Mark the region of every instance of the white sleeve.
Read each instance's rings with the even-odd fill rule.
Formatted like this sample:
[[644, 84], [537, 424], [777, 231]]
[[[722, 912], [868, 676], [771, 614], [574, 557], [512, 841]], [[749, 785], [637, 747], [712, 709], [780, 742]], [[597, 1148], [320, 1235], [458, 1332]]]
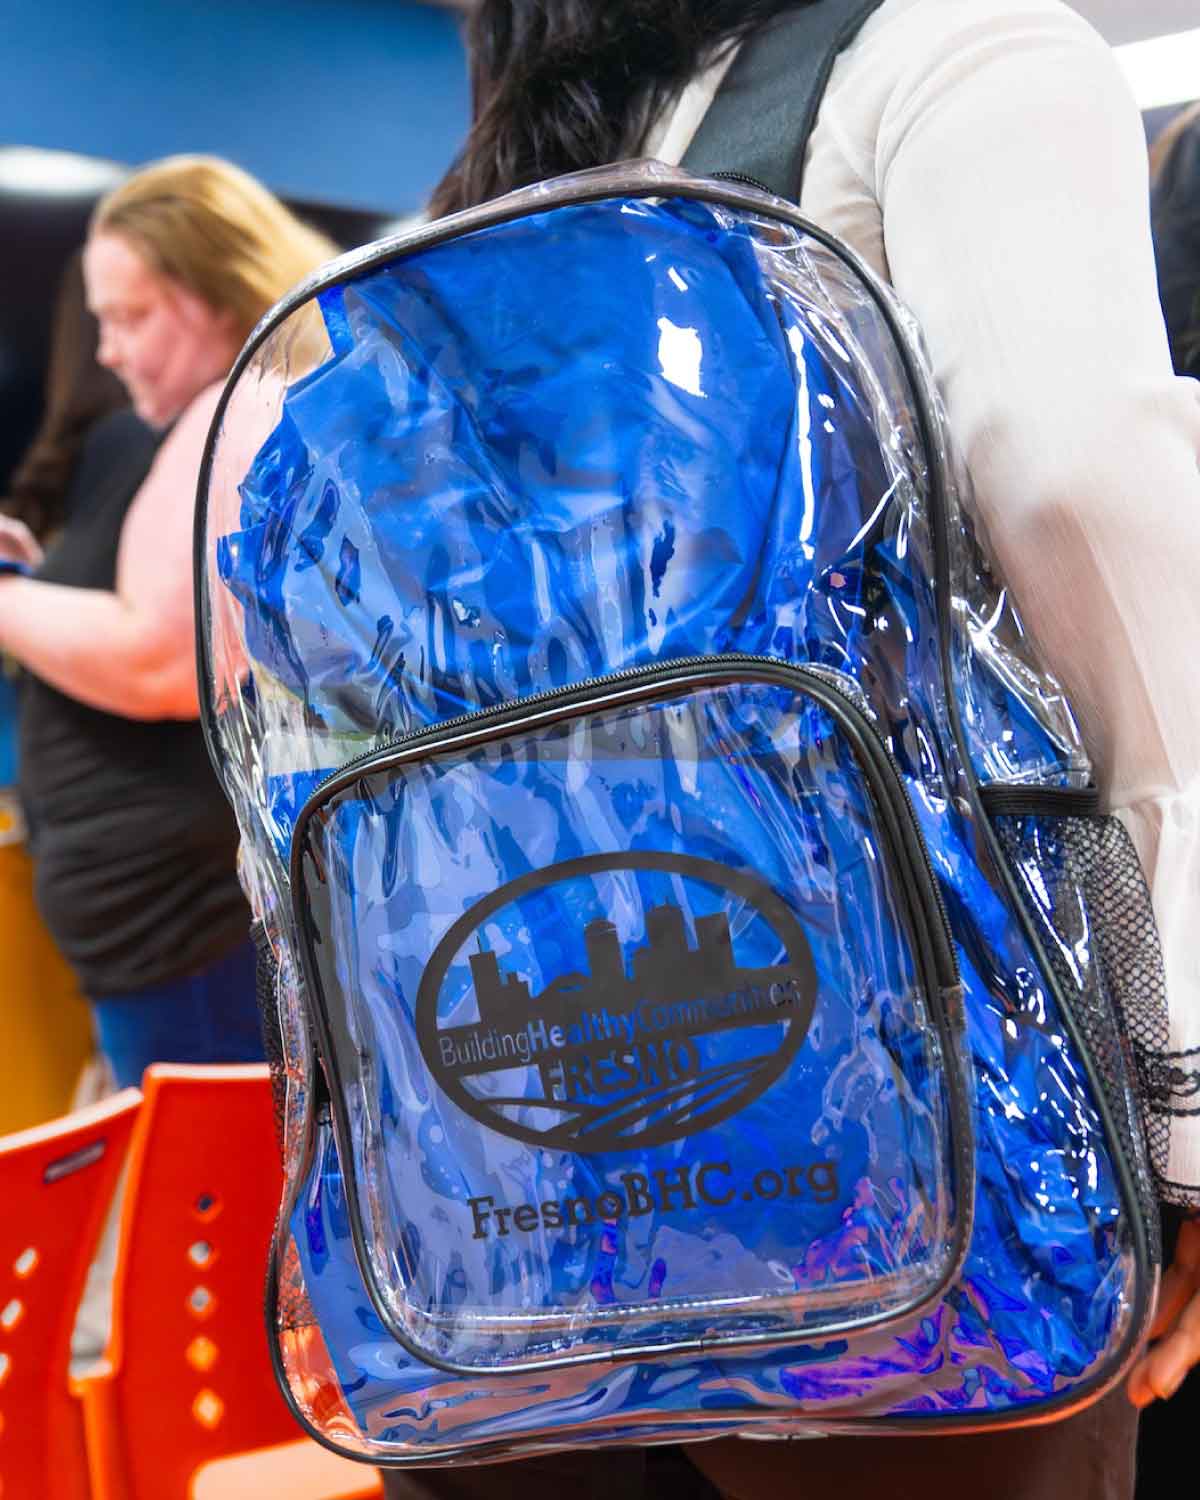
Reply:
[[937, 21], [889, 94], [876, 139], [874, 181], [891, 279], [924, 328], [956, 438], [963, 449], [993, 550], [1048, 664], [1069, 689], [1106, 799], [1130, 829], [1149, 877], [1165, 955], [1176, 1075], [1169, 1176], [1195, 1196], [1200, 1189], [1200, 941], [1200, 735], [1200, 383], [1173, 377], [1158, 300], [1149, 228], [1146, 152], [1140, 117], [1112, 54], [1093, 32], [1064, 6], [1032, 3], [921, 5]]

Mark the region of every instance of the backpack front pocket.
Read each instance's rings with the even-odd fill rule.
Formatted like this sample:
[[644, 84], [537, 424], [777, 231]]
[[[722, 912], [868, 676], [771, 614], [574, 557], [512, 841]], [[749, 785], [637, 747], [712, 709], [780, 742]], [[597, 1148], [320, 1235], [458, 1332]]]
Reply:
[[954, 952], [924, 845], [901, 779], [861, 704], [826, 673], [757, 658], [711, 657], [638, 670], [439, 725], [353, 763], [316, 790], [296, 824], [291, 883], [359, 1258], [380, 1318], [424, 1362], [454, 1370], [522, 1367], [842, 1336], [913, 1314], [944, 1291], [962, 1256], [971, 1216], [971, 1149]]

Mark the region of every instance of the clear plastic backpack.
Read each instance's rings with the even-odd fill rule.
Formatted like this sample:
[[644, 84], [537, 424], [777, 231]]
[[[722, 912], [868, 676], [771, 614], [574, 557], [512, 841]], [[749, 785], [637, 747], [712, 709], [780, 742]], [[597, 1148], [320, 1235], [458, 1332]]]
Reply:
[[244, 879], [257, 914], [287, 1185], [275, 1236], [267, 1311], [281, 1385], [308, 1430], [341, 1451], [389, 1464], [736, 1433], [958, 1430], [1044, 1418], [1080, 1406], [1118, 1380], [1145, 1332], [1159, 1263], [1151, 1155], [1137, 1100], [1138, 1071], [1166, 1036], [1161, 963], [1143, 879], [1121, 826], [1100, 814], [1071, 710], [1028, 646], [1008, 594], [987, 563], [912, 319], [847, 250], [777, 197], [638, 163], [557, 180], [337, 260], [268, 315], [241, 356], [216, 419], [200, 490], [197, 554], [204, 724], [242, 830]]

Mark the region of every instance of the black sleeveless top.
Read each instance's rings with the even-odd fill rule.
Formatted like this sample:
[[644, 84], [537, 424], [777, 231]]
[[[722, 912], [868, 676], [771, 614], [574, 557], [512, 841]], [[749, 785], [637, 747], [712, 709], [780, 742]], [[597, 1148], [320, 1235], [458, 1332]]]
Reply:
[[[237, 826], [211, 769], [198, 721], [137, 721], [94, 710], [26, 673], [19, 717], [19, 779], [34, 858], [37, 902], [51, 932], [90, 996], [105, 996], [179, 979], [221, 958], [247, 937], [250, 915], [236, 879]], [[88, 436], [70, 486], [64, 531], [45, 559], [38, 576], [58, 584], [111, 590], [115, 585], [118, 542], [126, 514], [161, 440], [130, 411], [103, 418]]]

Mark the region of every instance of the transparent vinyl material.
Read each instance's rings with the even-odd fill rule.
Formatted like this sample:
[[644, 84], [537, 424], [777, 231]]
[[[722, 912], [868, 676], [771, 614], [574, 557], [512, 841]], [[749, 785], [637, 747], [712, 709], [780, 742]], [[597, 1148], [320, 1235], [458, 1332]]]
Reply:
[[[935, 672], [934, 555], [922, 498], [947, 452], [926, 452], [907, 370], [858, 273], [821, 243], [776, 221], [681, 199], [585, 202], [536, 213], [548, 192], [530, 189], [524, 216], [356, 275], [351, 271], [270, 329], [228, 393], [205, 490], [204, 598], [216, 742], [231, 785], [254, 792], [247, 813], [285, 850], [295, 814], [317, 780], [359, 752], [471, 709], [654, 660], [732, 649], [820, 663], [857, 679], [884, 720], [885, 738], [919, 758], [907, 701]], [[954, 668], [976, 774], [984, 781], [1085, 785], [1090, 771], [1073, 720], [1054, 679], [1035, 669], [1008, 594], [992, 577], [971, 525], [949, 494]], [[554, 298], [528, 269], [531, 246], [553, 263]], [[327, 350], [313, 328], [314, 306], [322, 312]]]
[[[764, 195], [643, 165], [560, 180], [337, 261], [266, 320], [236, 368], [211, 438], [196, 533], [205, 726], [243, 831], [243, 875], [276, 965], [278, 1069], [289, 1185], [275, 1251], [275, 1317], [280, 1376], [303, 1421], [341, 1449], [398, 1463], [730, 1431], [928, 1430], [1039, 1418], [1094, 1396], [1118, 1377], [1143, 1327], [1155, 1273], [1146, 1157], [1119, 984], [1087, 951], [1096, 924], [1073, 921], [1081, 961], [1058, 964], [1034, 847], [1004, 842], [1004, 818], [1066, 817], [1088, 805], [1089, 768], [1068, 705], [1023, 635], [1009, 595], [990, 569], [910, 319], [840, 246]], [[1073, 863], [1051, 885], [1070, 908], [1090, 901]]]
[[[321, 1024], [345, 1117], [373, 1290], [395, 1333], [429, 1361], [490, 1367], [702, 1344], [710, 1346], [862, 1327], [924, 1305], [948, 1280], [965, 1243], [955, 1198], [970, 1197], [970, 1132], [956, 1051], [956, 973], [936, 895], [917, 845], [900, 784], [855, 755], [833, 716], [792, 686], [752, 679], [746, 681], [521, 729], [498, 727], [496, 740], [464, 754], [428, 747], [415, 759], [386, 752], [319, 797], [297, 834], [302, 911]], [[951, 1083], [957, 1083], [957, 1157], [951, 1125]]]

